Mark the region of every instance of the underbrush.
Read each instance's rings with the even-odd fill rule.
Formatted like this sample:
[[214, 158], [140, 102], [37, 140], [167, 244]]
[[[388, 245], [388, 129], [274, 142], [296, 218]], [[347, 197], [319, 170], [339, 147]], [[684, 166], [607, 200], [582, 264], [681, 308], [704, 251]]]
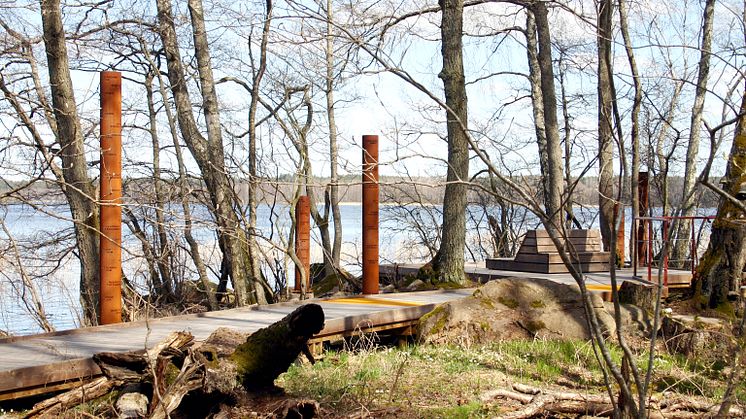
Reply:
[[[453, 346], [414, 345], [400, 348], [374, 347], [353, 351], [329, 351], [313, 366], [307, 363], [294, 364], [277, 382], [292, 396], [314, 398], [335, 417], [373, 411], [376, 417], [493, 417], [517, 407], [515, 402], [497, 401], [483, 402], [479, 396], [496, 388], [508, 388], [517, 382], [547, 389], [571, 389], [577, 392], [604, 394], [603, 375], [590, 344], [584, 341], [529, 341], [507, 341], [484, 346], [465, 348]], [[662, 397], [661, 393], [700, 396], [718, 402], [724, 390], [727, 373], [720, 364], [703, 363], [686, 357], [660, 354], [655, 357], [652, 386], [653, 391]], [[746, 384], [741, 384], [737, 391], [737, 398], [742, 403], [746, 402]], [[612, 355], [617, 361], [621, 358], [621, 349], [611, 345]], [[638, 363], [643, 369], [646, 365], [646, 353], [639, 353]]]

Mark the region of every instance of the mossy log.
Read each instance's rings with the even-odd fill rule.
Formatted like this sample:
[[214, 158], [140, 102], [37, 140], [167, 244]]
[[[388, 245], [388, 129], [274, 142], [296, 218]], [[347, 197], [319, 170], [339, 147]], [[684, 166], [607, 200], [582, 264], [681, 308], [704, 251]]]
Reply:
[[[290, 366], [302, 352], [314, 363], [307, 344], [309, 339], [324, 328], [324, 310], [317, 304], [306, 304], [298, 308], [279, 321], [255, 332], [244, 339], [242, 333], [220, 328], [205, 342], [194, 346], [194, 337], [189, 332], [173, 332], [151, 349], [124, 353], [103, 352], [92, 356], [105, 375], [80, 387], [39, 403], [28, 413], [28, 417], [62, 414], [77, 405], [122, 389], [130, 385], [135, 386], [146, 403], [137, 409], [147, 409], [148, 417], [159, 419], [175, 415], [179, 417], [205, 417], [217, 408], [211, 401], [241, 400], [246, 390], [261, 390], [274, 389], [274, 380]], [[318, 405], [311, 401], [289, 399], [286, 403], [286, 410], [281, 417], [312, 417], [318, 414]], [[121, 417], [126, 409], [114, 406], [105, 416]]]
[[315, 334], [321, 331], [324, 326], [324, 315], [322, 307], [317, 304], [307, 304], [299, 307], [281, 320], [250, 335], [245, 342], [237, 347], [229, 359], [236, 365], [239, 382], [247, 389], [259, 389], [272, 387], [275, 379], [289, 368], [302, 352], [313, 363], [314, 359], [307, 345], [309, 339]]

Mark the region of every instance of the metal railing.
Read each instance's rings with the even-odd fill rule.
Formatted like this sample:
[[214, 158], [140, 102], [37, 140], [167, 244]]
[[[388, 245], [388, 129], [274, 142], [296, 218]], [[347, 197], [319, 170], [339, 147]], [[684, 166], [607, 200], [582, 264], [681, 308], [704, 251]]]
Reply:
[[[647, 268], [647, 278], [648, 282], [652, 282], [652, 269], [655, 261], [653, 255], [653, 222], [662, 222], [661, 231], [661, 244], [660, 251], [664, 253], [662, 263], [658, 266], [663, 269], [663, 285], [668, 286], [669, 251], [663, 252], [669, 240], [668, 233], [669, 227], [671, 223], [681, 220], [687, 220], [691, 221], [700, 220], [707, 222], [714, 220], [716, 216], [653, 216], [649, 217], [633, 217], [633, 232], [639, 232], [640, 222], [645, 229], [641, 240], [635, 234], [635, 242], [633, 260], [633, 273], [634, 277], [639, 278], [638, 271], [638, 264], [642, 261]], [[691, 233], [691, 237], [687, 239], [676, 239], [679, 240], [688, 240], [690, 249], [690, 258], [685, 260], [691, 260], [691, 271], [692, 276], [698, 263], [699, 238], [692, 222]], [[639, 255], [641, 249], [645, 254]]]

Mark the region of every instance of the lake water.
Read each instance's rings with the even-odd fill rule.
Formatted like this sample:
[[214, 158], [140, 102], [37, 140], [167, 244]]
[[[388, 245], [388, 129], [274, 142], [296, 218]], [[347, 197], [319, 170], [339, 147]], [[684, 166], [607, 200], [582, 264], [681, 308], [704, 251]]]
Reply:
[[[30, 291], [23, 286], [22, 274], [32, 279], [40, 295], [49, 319], [57, 330], [75, 328], [79, 323], [79, 308], [78, 295], [79, 267], [72, 248], [65, 248], [72, 242], [63, 239], [73, 233], [66, 206], [43, 206], [35, 208], [28, 205], [9, 205], [0, 207], [0, 217], [17, 245], [17, 249], [7, 247], [9, 235], [0, 229], [0, 251], [4, 252], [0, 259], [0, 329], [17, 335], [41, 332], [20, 297]], [[424, 243], [435, 243], [439, 239], [440, 207], [382, 205], [380, 209], [380, 263], [408, 263], [429, 260], [434, 249]], [[281, 245], [280, 236], [286, 236], [291, 226], [286, 206], [259, 205], [257, 230], [262, 237], [259, 241], [267, 256], [278, 261], [292, 277], [293, 266], [280, 250], [269, 244]], [[360, 273], [362, 220], [360, 204], [342, 204], [341, 209], [343, 229], [342, 263], [346, 269], [355, 274]], [[480, 261], [491, 254], [490, 235], [485, 212], [481, 207], [471, 206], [468, 214], [467, 261]], [[213, 269], [213, 273], [219, 269], [220, 257], [213, 228], [205, 207], [196, 206], [192, 209], [195, 217], [194, 236], [200, 242], [202, 256]], [[125, 225], [123, 229], [123, 269], [128, 278], [137, 284], [143, 284], [147, 269], [139, 242]], [[184, 226], [180, 209], [177, 205], [166, 216], [167, 229], [178, 239]], [[516, 228], [521, 231], [536, 228], [538, 221], [531, 215], [520, 209], [514, 216]], [[576, 215], [585, 227], [597, 228], [597, 210], [593, 208], [577, 208]], [[322, 262], [322, 250], [317, 230], [312, 228], [311, 261]], [[136, 210], [140, 216], [153, 218], [152, 209], [141, 207]], [[627, 211], [627, 239], [631, 222]], [[21, 260], [20, 265], [15, 258], [16, 253]]]

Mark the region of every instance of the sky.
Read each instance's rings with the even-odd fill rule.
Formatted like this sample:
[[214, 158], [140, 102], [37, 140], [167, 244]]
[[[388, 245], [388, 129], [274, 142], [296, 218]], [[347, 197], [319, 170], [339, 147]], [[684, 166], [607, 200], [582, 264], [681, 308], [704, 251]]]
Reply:
[[[446, 144], [443, 139], [445, 114], [427, 97], [391, 73], [371, 72], [347, 81], [336, 91], [341, 173], [357, 173], [361, 158], [360, 141], [363, 134], [380, 134], [380, 175], [441, 176], [445, 174]], [[526, 96], [526, 82], [521, 76], [503, 74], [468, 85], [470, 127], [476, 131], [475, 136], [495, 157], [499, 154], [509, 167], [519, 173], [538, 174], [530, 104]], [[572, 112], [574, 132], [579, 138], [573, 157], [577, 171], [587, 163], [594, 153], [596, 124], [593, 44], [594, 36], [592, 29], [567, 12], [554, 11], [551, 15], [554, 39], [566, 44], [578, 44], [571, 52], [571, 57], [579, 68], [570, 72], [567, 84], [568, 92], [580, 95], [577, 102], [585, 104]], [[390, 34], [391, 46], [388, 51], [392, 60], [407, 72], [442, 98], [442, 86], [437, 74], [441, 67], [438, 22], [438, 13], [407, 20]], [[465, 39], [464, 58], [468, 82], [498, 71], [526, 73], [527, 69], [522, 34], [517, 33], [504, 39], [495, 37], [470, 37]], [[641, 2], [630, 12], [631, 20], [650, 19], [671, 45], [697, 42], [700, 2], [684, 1], [679, 6], [657, 2]], [[465, 27], [469, 33], [486, 33], [492, 28], [525, 24], [521, 14], [511, 14], [517, 9], [491, 4], [484, 7], [467, 9]], [[215, 29], [208, 34], [215, 40], [214, 63], [216, 78], [231, 73], [230, 59], [246, 59], [246, 51], [231, 51], [230, 46], [240, 45], [248, 24], [233, 32]], [[248, 102], [248, 93], [234, 85], [226, 84], [218, 87], [219, 100], [226, 108], [222, 119], [235, 133], [245, 129], [245, 106]], [[81, 115], [94, 123], [98, 112], [98, 76], [92, 72], [73, 71], [73, 81]], [[329, 174], [322, 96], [316, 95], [314, 125], [311, 138], [314, 173], [322, 177]], [[278, 167], [274, 172], [289, 172], [293, 171], [294, 151], [281, 143], [278, 133], [269, 126], [259, 126], [265, 151], [272, 147], [272, 157]], [[636, 51], [640, 68], [646, 76], [659, 73], [662, 48], [652, 45], [640, 25], [633, 27], [638, 47]], [[142, 131], [125, 130], [125, 156], [134, 161], [149, 161], [149, 141]], [[739, 69], [726, 67], [716, 59], [710, 83], [719, 95]], [[734, 13], [722, 2], [716, 12], [716, 40], [725, 43]], [[628, 90], [629, 73], [622, 46], [618, 44], [614, 46], [618, 90]], [[692, 65], [699, 58], [695, 49], [669, 48], [671, 59], [676, 65]], [[135, 84], [124, 80], [124, 103], [140, 103], [144, 92]], [[706, 110], [708, 120], [717, 120], [721, 111], [716, 97], [710, 94]], [[273, 58], [281, 62], [290, 50], [273, 44]], [[628, 120], [629, 101], [620, 101], [624, 119]], [[142, 117], [125, 114], [125, 123], [142, 122]], [[90, 160], [97, 159], [96, 144], [89, 143]], [[161, 154], [166, 163], [175, 161], [169, 150]], [[224, 22], [224, 15], [215, 11], [212, 20]], [[23, 176], [6, 170], [2, 177]], [[472, 173], [481, 166], [474, 159]], [[686, 109], [681, 109], [682, 120], [687, 120]], [[132, 170], [133, 175], [142, 174], [135, 166]], [[98, 59], [106, 63], [107, 57], [99, 54]], [[674, 22], [687, 23], [685, 27], [677, 27]], [[273, 81], [267, 80], [265, 85], [271, 89]], [[312, 73], [307, 69], [294, 76]], [[277, 25], [291, 25], [278, 19]], [[673, 164], [674, 174], [681, 167]], [[505, 17], [494, 17], [496, 11]], [[10, 126], [5, 116], [2, 123]]]

